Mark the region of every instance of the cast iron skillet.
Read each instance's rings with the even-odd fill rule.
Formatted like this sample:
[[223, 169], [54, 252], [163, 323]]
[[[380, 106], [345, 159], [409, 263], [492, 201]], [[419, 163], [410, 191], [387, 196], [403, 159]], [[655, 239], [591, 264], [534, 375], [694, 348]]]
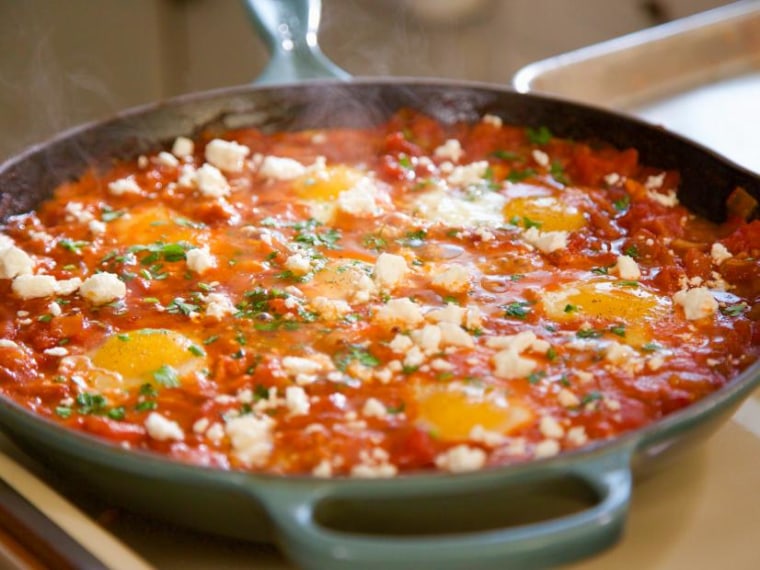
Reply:
[[[66, 430], [0, 397], [0, 427], [24, 449], [83, 487], [118, 505], [210, 532], [253, 540], [277, 540], [289, 558], [308, 569], [486, 569], [546, 567], [586, 556], [615, 543], [622, 530], [631, 494], [632, 474], [646, 472], [661, 458], [715, 430], [760, 382], [760, 362], [710, 396], [643, 429], [554, 458], [466, 474], [410, 474], [391, 480], [318, 479], [230, 472], [172, 462], [160, 456], [126, 450], [86, 435]], [[760, 198], [760, 178], [695, 143], [635, 119], [586, 106], [475, 83], [409, 79], [345, 80], [345, 73], [325, 61], [316, 44], [319, 1], [282, 0], [266, 3], [248, 2], [275, 55], [262, 79], [277, 86], [247, 86], [186, 96], [121, 113], [111, 120], [75, 128], [0, 165], [0, 219], [32, 209], [60, 183], [77, 176], [90, 166], [106, 166], [113, 157], [128, 158], [163, 147], [179, 135], [189, 135], [202, 127], [256, 126], [265, 130], [367, 125], [383, 121], [398, 108], [410, 105], [443, 121], [476, 120], [485, 113], [500, 115], [507, 122], [535, 127], [547, 124], [558, 136], [582, 139], [602, 139], [621, 147], [637, 147], [645, 164], [681, 170], [683, 181], [679, 198], [695, 211], [718, 221], [725, 213], [725, 198], [737, 186]], [[548, 520], [534, 520], [514, 526], [510, 509], [528, 489], [542, 493], [545, 503], [560, 502], [569, 488], [590, 498], [585, 508]], [[344, 78], [286, 84], [300, 78], [338, 74]], [[426, 521], [422, 531], [416, 521]]]

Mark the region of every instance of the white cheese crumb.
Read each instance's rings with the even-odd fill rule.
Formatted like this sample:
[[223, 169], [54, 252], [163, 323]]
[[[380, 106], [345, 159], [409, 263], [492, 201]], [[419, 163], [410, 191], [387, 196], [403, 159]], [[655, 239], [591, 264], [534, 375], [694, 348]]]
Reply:
[[11, 288], [14, 294], [22, 299], [30, 299], [51, 296], [57, 293], [57, 283], [54, 277], [47, 275], [19, 275], [13, 280]]
[[502, 433], [484, 429], [479, 423], [478, 425], [473, 426], [469, 434], [469, 438], [471, 441], [484, 444], [490, 447], [496, 447], [505, 443], [507, 438]]
[[302, 276], [308, 273], [311, 269], [311, 260], [306, 256], [300, 253], [296, 253], [289, 256], [284, 263], [284, 268], [290, 271], [297, 276]]
[[302, 176], [307, 172], [307, 168], [298, 161], [288, 158], [273, 156], [265, 156], [259, 168], [259, 174], [267, 178], [278, 180], [291, 180]]
[[406, 261], [402, 256], [387, 253], [383, 253], [376, 259], [374, 274], [374, 279], [377, 286], [382, 289], [389, 290], [393, 290], [402, 283], [406, 275], [408, 268]]
[[688, 290], [682, 290], [673, 295], [673, 301], [683, 307], [686, 319], [691, 320], [697, 320], [708, 317], [714, 314], [718, 308], [718, 304], [710, 290], [704, 287], [699, 287]]
[[466, 331], [459, 326], [448, 322], [441, 322], [438, 326], [441, 334], [440, 341], [443, 346], [449, 346], [464, 347], [468, 348], [474, 346], [474, 342], [472, 336]]
[[19, 348], [19, 345], [15, 342], [11, 340], [7, 339], [0, 339], [0, 348]]
[[223, 438], [225, 434], [224, 427], [218, 422], [214, 422], [209, 428], [206, 432], [206, 436], [210, 441], [216, 445], [220, 443]]
[[650, 370], [655, 371], [659, 369], [664, 365], [665, 361], [664, 356], [660, 355], [655, 355], [647, 360], [647, 366]]
[[337, 320], [351, 312], [351, 307], [346, 301], [340, 300], [335, 300], [324, 297], [316, 297], [309, 302], [313, 310], [317, 312], [322, 318], [329, 320]]
[[565, 433], [565, 430], [555, 418], [551, 416], [544, 416], [540, 419], [539, 428], [544, 437], [554, 439], [559, 439], [563, 437]]
[[282, 365], [288, 375], [295, 378], [298, 384], [307, 384], [316, 380], [316, 374], [324, 369], [323, 363], [307, 358], [291, 356], [282, 358]]
[[457, 325], [461, 325], [465, 317], [466, 308], [452, 304], [448, 304], [444, 307], [435, 309], [426, 314], [426, 317], [430, 320], [437, 323], [441, 322], [445, 322]]
[[116, 274], [104, 272], [93, 275], [85, 280], [82, 284], [79, 289], [80, 294], [86, 299], [96, 305], [101, 305], [122, 298], [126, 295], [126, 287]]
[[246, 146], [233, 141], [228, 141], [220, 139], [214, 139], [208, 143], [205, 149], [205, 158], [207, 162], [224, 171], [231, 172], [240, 172], [243, 170], [244, 160], [250, 153], [250, 149]]
[[666, 173], [663, 172], [658, 175], [649, 176], [645, 182], [645, 188], [648, 190], [654, 190], [660, 188], [664, 182], [665, 177]]
[[461, 265], [449, 265], [442, 271], [436, 274], [431, 281], [432, 285], [443, 289], [451, 293], [463, 293], [469, 289], [469, 274], [466, 268]]
[[156, 162], [160, 165], [172, 168], [179, 166], [179, 162], [175, 156], [167, 152], [163, 151], [158, 154], [156, 158]]
[[435, 325], [426, 325], [419, 330], [412, 331], [411, 336], [412, 339], [419, 348], [426, 354], [432, 354], [438, 352], [442, 336], [441, 329]]
[[206, 431], [209, 426], [210, 422], [207, 418], [202, 418], [193, 423], [192, 428], [194, 433], [198, 434], [202, 434]]
[[638, 280], [641, 276], [641, 272], [638, 264], [633, 258], [627, 255], [619, 255], [617, 259], [616, 265], [614, 269], [617, 272], [621, 279], [628, 280]]
[[151, 412], [148, 416], [145, 422], [145, 426], [149, 436], [154, 439], [160, 441], [165, 441], [169, 440], [184, 441], [184, 433], [179, 424], [174, 421], [170, 420], [158, 412]]
[[668, 207], [672, 207], [677, 206], [679, 202], [676, 194], [674, 190], [669, 190], [666, 195], [659, 192], [653, 191], [647, 192], [648, 197], [662, 205]]
[[463, 150], [460, 143], [457, 139], [448, 139], [445, 143], [438, 147], [434, 151], [434, 156], [441, 159], [450, 160], [455, 163], [459, 161], [463, 155]]
[[195, 171], [195, 181], [198, 189], [204, 197], [216, 198], [229, 195], [230, 191], [230, 187], [228, 181], [218, 168], [210, 164], [205, 164]]
[[125, 194], [139, 194], [142, 192], [142, 188], [137, 183], [132, 176], [113, 181], [108, 184], [108, 189], [111, 194], [117, 196]]
[[523, 239], [531, 245], [535, 247], [544, 253], [550, 253], [567, 247], [567, 240], [568, 232], [564, 231], [556, 231], [540, 232], [536, 227], [530, 227], [522, 233]]
[[558, 394], [558, 400], [560, 404], [564, 407], [570, 408], [579, 406], [581, 402], [577, 395], [570, 390], [566, 388], [562, 388]]
[[540, 442], [535, 446], [534, 451], [534, 456], [537, 458], [546, 458], [554, 456], [558, 454], [560, 450], [560, 446], [559, 442], [555, 439], [545, 439]]
[[206, 315], [213, 318], [221, 320], [227, 315], [232, 314], [237, 311], [236, 309], [227, 295], [220, 293], [210, 293], [205, 297], [206, 303]]
[[609, 186], [611, 186], [615, 185], [621, 181], [621, 176], [617, 173], [612, 172], [606, 175], [604, 178], [605, 183]]
[[482, 122], [489, 125], [493, 126], [497, 128], [502, 128], [503, 124], [501, 117], [495, 115], [489, 114], [485, 114], [482, 118]]
[[535, 162], [540, 166], [547, 169], [550, 165], [550, 159], [548, 154], [543, 151], [536, 149], [532, 150], [532, 156]]
[[351, 476], [358, 478], [390, 478], [395, 476], [398, 471], [397, 467], [389, 463], [369, 464], [365, 463], [361, 463], [354, 466], [351, 471]]
[[180, 136], [175, 139], [172, 148], [172, 154], [179, 158], [184, 158], [189, 156], [194, 153], [194, 143], [191, 139], [184, 137]]
[[454, 167], [449, 174], [447, 178], [448, 183], [454, 186], [460, 186], [465, 187], [482, 183], [489, 167], [488, 161], [478, 161], [467, 165]]
[[713, 261], [716, 265], [719, 265], [728, 259], [732, 257], [731, 252], [722, 244], [717, 242], [712, 245], [711, 252], [711, 257]]
[[82, 283], [81, 279], [77, 277], [64, 280], [60, 280], [56, 282], [56, 293], [63, 296], [69, 295], [77, 291], [80, 287]]
[[285, 401], [291, 415], [301, 415], [308, 414], [310, 407], [309, 399], [304, 389], [298, 386], [288, 386], [285, 391]]
[[567, 441], [572, 445], [578, 447], [586, 444], [588, 440], [588, 437], [584, 426], [574, 426], [568, 430], [567, 435]]
[[94, 219], [93, 214], [85, 209], [83, 204], [79, 202], [68, 202], [64, 209], [66, 213], [66, 221], [75, 221], [81, 223], [86, 223]]
[[23, 250], [14, 245], [0, 249], [0, 279], [11, 279], [20, 275], [24, 275], [31, 274], [34, 267], [34, 260]]
[[324, 459], [312, 469], [312, 475], [316, 477], [323, 478], [328, 478], [332, 477], [333, 471], [332, 465], [328, 459]]
[[211, 254], [208, 246], [203, 246], [205, 247], [191, 249], [186, 252], [186, 260], [188, 269], [197, 273], [201, 274], [210, 269], [216, 267], [217, 263], [216, 258]]
[[107, 228], [105, 223], [101, 221], [97, 220], [91, 220], [88, 224], [88, 228], [91, 233], [95, 235], [101, 235], [105, 233]]
[[383, 404], [383, 403], [376, 399], [371, 397], [372, 398], [367, 399], [362, 409], [362, 414], [366, 417], [374, 417], [379, 419], [383, 419], [388, 416], [387, 408]]
[[505, 379], [515, 379], [527, 376], [536, 369], [537, 363], [531, 359], [522, 357], [520, 353], [529, 348], [536, 352], [546, 352], [549, 346], [547, 342], [536, 338], [536, 334], [531, 331], [524, 331], [514, 335], [492, 337], [486, 340], [487, 347], [504, 349], [495, 354], [492, 359], [495, 369], [495, 375]]
[[338, 194], [338, 206], [340, 210], [348, 214], [358, 217], [372, 217], [380, 214], [376, 201], [377, 190], [373, 182], [369, 178], [363, 177], [353, 187]]
[[234, 456], [242, 463], [247, 466], [261, 466], [268, 458], [273, 448], [272, 433], [271, 433], [274, 422], [268, 415], [259, 417], [248, 414], [228, 420], [225, 426], [225, 430], [230, 440]]
[[57, 317], [62, 315], [63, 312], [61, 307], [59, 303], [53, 301], [53, 302], [49, 303], [48, 306], [48, 310], [53, 317]]
[[51, 356], [62, 357], [68, 355], [68, 350], [63, 347], [53, 347], [43, 350], [44, 354]]
[[398, 332], [389, 344], [389, 348], [395, 353], [400, 354], [404, 353], [410, 349], [414, 344], [412, 340], [409, 336], [399, 333]]
[[378, 309], [374, 316], [374, 320], [380, 324], [387, 326], [394, 326], [399, 325], [408, 328], [414, 328], [424, 320], [419, 306], [407, 298], [398, 298], [392, 299]]
[[149, 165], [149, 160], [146, 156], [142, 155], [139, 155], [137, 161], [138, 168], [142, 170], [146, 169]]
[[435, 460], [436, 466], [441, 469], [444, 469], [453, 473], [458, 473], [478, 470], [484, 466], [488, 455], [481, 449], [462, 444], [454, 447], [438, 455]]
[[419, 346], [413, 346], [406, 354], [404, 361], [404, 366], [412, 368], [418, 367], [424, 363], [425, 359], [425, 355], [422, 351]]
[[191, 164], [183, 164], [178, 175], [177, 183], [180, 187], [189, 188], [195, 188], [198, 184], [198, 177], [196, 168]]

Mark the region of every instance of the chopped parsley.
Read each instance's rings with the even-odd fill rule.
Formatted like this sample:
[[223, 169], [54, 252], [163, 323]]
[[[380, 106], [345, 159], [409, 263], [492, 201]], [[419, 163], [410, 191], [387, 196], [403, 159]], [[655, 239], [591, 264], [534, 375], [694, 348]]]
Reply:
[[348, 349], [341, 351], [333, 357], [336, 366], [341, 372], [345, 372], [352, 361], [357, 361], [364, 366], [371, 367], [377, 367], [381, 362], [365, 348], [359, 345], [351, 345]]
[[602, 399], [602, 394], [597, 391], [592, 391], [583, 396], [581, 400], [581, 405], [584, 406], [592, 402], [597, 401]]
[[119, 421], [123, 420], [125, 416], [125, 409], [123, 406], [119, 406], [110, 409], [107, 413], [107, 416], [111, 419]]
[[186, 302], [182, 297], [175, 297], [167, 307], [167, 312], [171, 314], [182, 314], [186, 316], [190, 316], [199, 309], [198, 305]]
[[613, 200], [613, 205], [616, 210], [620, 211], [624, 211], [629, 208], [630, 202], [630, 196], [626, 194], [622, 197], [614, 201]]
[[609, 331], [613, 334], [620, 337], [625, 337], [626, 335], [626, 329], [625, 325], [620, 324], [622, 325], [616, 325], [609, 327]]
[[144, 254], [140, 260], [140, 263], [145, 266], [150, 266], [158, 261], [173, 262], [181, 261], [186, 259], [186, 251], [194, 247], [187, 242], [165, 243], [160, 241], [147, 245], [135, 245], [128, 248], [127, 251], [133, 254]]
[[401, 244], [410, 247], [418, 247], [422, 245], [427, 236], [427, 231], [424, 229], [420, 229], [412, 232], [407, 232], [404, 237], [397, 241]]
[[564, 312], [566, 313], [570, 313], [574, 312], [578, 310], [578, 306], [571, 304], [566, 304], [564, 308]]
[[180, 386], [179, 378], [176, 371], [173, 367], [166, 365], [162, 365], [158, 370], [154, 371], [152, 375], [154, 380], [161, 385], [167, 388], [175, 388]]
[[660, 345], [654, 342], [649, 342], [641, 346], [641, 349], [646, 352], [654, 352], [662, 348]]
[[727, 306], [721, 308], [721, 313], [724, 315], [734, 317], [742, 315], [748, 308], [748, 305], [744, 302], [736, 304]]
[[633, 244], [625, 249], [623, 252], [624, 254], [632, 258], [638, 258], [640, 254], [638, 248], [635, 244]]
[[362, 244], [365, 248], [377, 251], [379, 251], [385, 248], [387, 244], [385, 240], [381, 237], [375, 234], [366, 234], [362, 240]]
[[509, 317], [521, 319], [525, 319], [530, 312], [530, 308], [529, 310], [530, 303], [525, 301], [517, 301], [508, 304], [504, 306], [505, 311], [504, 316]]
[[514, 160], [520, 157], [517, 153], [509, 151], [499, 149], [492, 152], [489, 156], [503, 160]]
[[81, 414], [100, 414], [104, 413], [107, 405], [107, 401], [105, 397], [100, 394], [94, 393], [79, 393], [76, 398], [76, 402], [78, 405], [78, 412]]
[[561, 184], [566, 185], [570, 183], [564, 168], [561, 163], [554, 161], [556, 162], [552, 162], [550, 169], [550, 174], [555, 180]]
[[530, 127], [526, 129], [526, 134], [530, 143], [538, 145], [544, 145], [548, 143], [551, 139], [553, 135], [549, 128], [545, 126], [542, 126], [537, 128], [530, 128]]
[[81, 249], [87, 246], [91, 243], [87, 241], [73, 240], [66, 238], [63, 239], [59, 240], [58, 245], [67, 251], [77, 254], [81, 254]]
[[536, 384], [542, 379], [546, 377], [546, 372], [544, 371], [538, 371], [531, 373], [528, 377], [528, 382], [531, 384]]
[[576, 336], [581, 339], [590, 339], [597, 338], [601, 337], [602, 333], [600, 331], [592, 329], [583, 329], [576, 332]]
[[615, 282], [615, 285], [622, 287], [636, 288], [639, 287], [639, 282], [634, 280], [621, 280]]
[[322, 246], [332, 250], [340, 249], [338, 243], [342, 236], [340, 230], [333, 228], [329, 228], [322, 232], [318, 232], [313, 229], [322, 224], [318, 224], [304, 228], [297, 232], [293, 240], [298, 243], [309, 245], [315, 247]]
[[526, 168], [522, 170], [511, 170], [506, 177], [507, 181], [512, 182], [519, 182], [535, 176], [537, 172], [531, 168]]

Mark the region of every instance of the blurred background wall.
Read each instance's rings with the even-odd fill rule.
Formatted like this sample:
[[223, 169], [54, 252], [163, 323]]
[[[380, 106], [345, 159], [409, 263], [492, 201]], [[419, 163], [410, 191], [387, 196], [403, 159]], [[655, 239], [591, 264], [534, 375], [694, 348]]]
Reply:
[[[104, 117], [120, 109], [182, 93], [250, 82], [264, 65], [267, 55], [262, 43], [257, 39], [240, 0], [0, 0], [0, 160], [35, 142], [75, 124]], [[514, 72], [527, 63], [727, 3], [716, 0], [323, 0], [322, 48], [338, 64], [356, 75], [436, 76], [473, 79], [507, 84]]]

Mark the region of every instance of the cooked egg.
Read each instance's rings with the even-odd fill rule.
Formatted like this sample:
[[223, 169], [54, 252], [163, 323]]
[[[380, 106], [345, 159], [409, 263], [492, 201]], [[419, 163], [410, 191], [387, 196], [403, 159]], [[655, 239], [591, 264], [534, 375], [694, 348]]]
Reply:
[[666, 297], [661, 297], [650, 292], [643, 287], [627, 287], [617, 281], [601, 280], [592, 280], [587, 282], [576, 282], [568, 284], [558, 291], [544, 294], [541, 303], [546, 315], [553, 320], [560, 322], [568, 322], [576, 320], [601, 320], [612, 325], [621, 324], [625, 326], [625, 334], [623, 339], [626, 343], [637, 346], [651, 340], [653, 327], [659, 319], [669, 311], [670, 303]]
[[376, 286], [371, 277], [373, 266], [357, 259], [344, 258], [339, 260], [331, 260], [322, 268], [315, 272], [310, 280], [299, 286], [308, 298], [323, 297], [334, 300], [344, 300], [350, 302], [367, 302], [376, 291]]
[[312, 217], [323, 223], [328, 223], [333, 219], [336, 209], [336, 201], [341, 193], [350, 189], [360, 182], [366, 174], [359, 170], [345, 165], [332, 165], [310, 171], [305, 175], [293, 181], [293, 186], [296, 194], [305, 200], [309, 206]]
[[414, 206], [418, 213], [424, 218], [432, 222], [440, 222], [453, 227], [473, 227], [477, 226], [498, 227], [505, 223], [501, 212], [506, 202], [506, 198], [497, 192], [485, 192], [479, 195], [471, 196], [458, 195], [439, 189], [424, 193], [415, 201]]
[[432, 430], [437, 437], [445, 441], [457, 441], [466, 440], [474, 427], [479, 426], [485, 430], [507, 435], [532, 421], [533, 413], [523, 404], [515, 399], [486, 395], [481, 391], [472, 391], [456, 384], [451, 384], [445, 387], [425, 387], [418, 397], [419, 420], [424, 428]]
[[90, 358], [93, 366], [104, 373], [95, 375], [95, 384], [99, 389], [134, 388], [147, 382], [160, 383], [168, 376], [175, 377], [181, 382], [182, 378], [199, 371], [206, 366], [205, 354], [201, 348], [184, 335], [170, 330], [162, 329], [143, 329], [111, 335], [91, 353]]
[[509, 200], [504, 207], [503, 212], [506, 221], [519, 220], [518, 226], [522, 224], [525, 219], [540, 225], [541, 231], [574, 231], [586, 226], [586, 220], [582, 212], [575, 207], [567, 204], [554, 196], [523, 196]]
[[176, 212], [164, 206], [154, 206], [150, 205], [133, 209], [128, 216], [124, 216], [117, 219], [109, 225], [117, 238], [129, 240], [141, 244], [145, 244], [160, 241], [168, 243], [174, 243], [184, 241], [195, 243], [199, 232], [197, 228], [198, 224], [186, 219]]

